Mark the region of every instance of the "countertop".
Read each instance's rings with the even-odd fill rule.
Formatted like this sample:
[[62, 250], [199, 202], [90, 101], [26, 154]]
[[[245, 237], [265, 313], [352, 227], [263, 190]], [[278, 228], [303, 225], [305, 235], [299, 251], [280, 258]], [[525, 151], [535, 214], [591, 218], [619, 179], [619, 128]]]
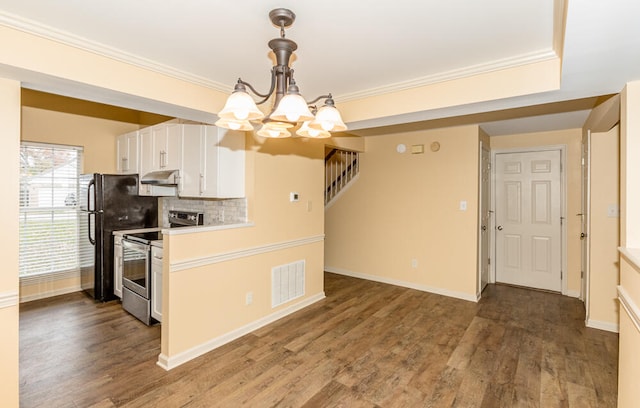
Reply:
[[239, 228], [252, 227], [255, 225], [253, 222], [244, 222], [246, 223], [227, 224], [208, 226], [181, 227], [179, 228], [162, 228], [163, 234], [168, 235], [177, 235], [197, 233], [213, 231], [231, 229]]
[[[122, 237], [127, 234], [150, 232], [162, 231], [162, 227], [154, 227], [152, 228], [133, 229], [127, 230], [123, 230], [113, 231], [113, 235], [116, 236]], [[150, 242], [150, 245], [161, 248], [163, 247], [162, 240], [155, 240]]]

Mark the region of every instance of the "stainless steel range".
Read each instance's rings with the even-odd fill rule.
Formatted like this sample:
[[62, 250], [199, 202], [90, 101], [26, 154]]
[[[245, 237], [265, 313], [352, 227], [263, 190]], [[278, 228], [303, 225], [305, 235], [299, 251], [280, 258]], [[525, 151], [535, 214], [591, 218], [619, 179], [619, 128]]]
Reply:
[[[163, 235], [159, 230], [153, 232], [145, 232], [124, 234], [122, 242], [123, 250], [123, 277], [122, 304], [124, 309], [149, 326], [156, 322], [151, 316], [152, 289], [151, 284], [151, 245], [161, 246]], [[171, 228], [203, 225], [203, 213], [176, 211], [169, 211], [169, 223]]]

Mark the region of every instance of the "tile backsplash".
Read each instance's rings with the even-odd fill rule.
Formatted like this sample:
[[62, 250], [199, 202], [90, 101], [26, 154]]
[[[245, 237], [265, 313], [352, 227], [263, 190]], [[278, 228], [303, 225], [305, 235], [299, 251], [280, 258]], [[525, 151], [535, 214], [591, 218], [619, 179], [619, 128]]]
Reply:
[[228, 199], [197, 199], [170, 197], [161, 197], [160, 202], [162, 209], [162, 218], [161, 223], [164, 228], [168, 227], [168, 211], [173, 210], [199, 212], [204, 214], [204, 226], [231, 224], [242, 223], [247, 222], [247, 207], [246, 198]]

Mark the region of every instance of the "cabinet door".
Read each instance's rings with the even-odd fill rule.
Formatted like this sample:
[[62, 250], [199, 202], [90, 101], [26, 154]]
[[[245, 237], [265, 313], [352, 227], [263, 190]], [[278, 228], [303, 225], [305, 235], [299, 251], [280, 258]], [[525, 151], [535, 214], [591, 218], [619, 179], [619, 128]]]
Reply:
[[155, 158], [154, 148], [152, 128], [144, 128], [139, 131], [140, 164], [140, 175], [142, 176], [154, 170], [154, 156]]
[[138, 132], [136, 131], [131, 133], [123, 134], [117, 138], [117, 172], [120, 174], [137, 174], [139, 169], [138, 168]]
[[166, 125], [166, 131], [164, 134], [164, 138], [161, 145], [163, 150], [162, 161], [162, 166], [161, 168], [169, 170], [176, 170], [180, 169], [182, 161], [183, 130], [186, 125], [176, 124]]
[[151, 292], [151, 316], [155, 319], [160, 322], [162, 321], [162, 298], [163, 292], [162, 287], [162, 270], [163, 266], [162, 261], [162, 249], [160, 248], [152, 247], [152, 251]]
[[116, 145], [116, 170], [118, 174], [125, 174], [126, 169], [127, 165], [126, 161], [129, 155], [128, 150], [128, 145], [127, 140], [126, 135], [121, 135], [117, 138]]
[[136, 131], [124, 135], [126, 140], [127, 148], [127, 154], [125, 162], [127, 167], [124, 170], [125, 174], [137, 174], [139, 171], [139, 139], [138, 132]]
[[122, 298], [122, 284], [123, 262], [123, 249], [121, 243], [121, 238], [117, 237], [114, 237], [114, 293], [117, 297]]
[[206, 143], [203, 143], [203, 135], [202, 126], [198, 125], [184, 125], [182, 137], [182, 145], [181, 149], [182, 155], [182, 165], [180, 169], [180, 176], [179, 195], [183, 197], [202, 197], [202, 189], [203, 175], [201, 171], [203, 153], [202, 149], [206, 147]]
[[245, 133], [211, 126], [208, 126], [208, 132], [216, 135], [206, 142], [209, 148], [215, 147], [215, 151], [209, 152], [206, 157], [206, 190], [216, 192], [210, 197], [225, 198], [237, 198], [244, 197], [245, 193]]

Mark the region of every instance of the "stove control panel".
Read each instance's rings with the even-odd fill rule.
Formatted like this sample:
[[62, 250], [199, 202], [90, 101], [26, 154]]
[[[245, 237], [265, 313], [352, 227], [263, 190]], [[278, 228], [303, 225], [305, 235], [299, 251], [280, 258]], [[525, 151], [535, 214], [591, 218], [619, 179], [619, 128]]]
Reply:
[[192, 226], [196, 226], [203, 225], [204, 217], [204, 213], [170, 210], [168, 214], [168, 221], [171, 228], [178, 227]]

